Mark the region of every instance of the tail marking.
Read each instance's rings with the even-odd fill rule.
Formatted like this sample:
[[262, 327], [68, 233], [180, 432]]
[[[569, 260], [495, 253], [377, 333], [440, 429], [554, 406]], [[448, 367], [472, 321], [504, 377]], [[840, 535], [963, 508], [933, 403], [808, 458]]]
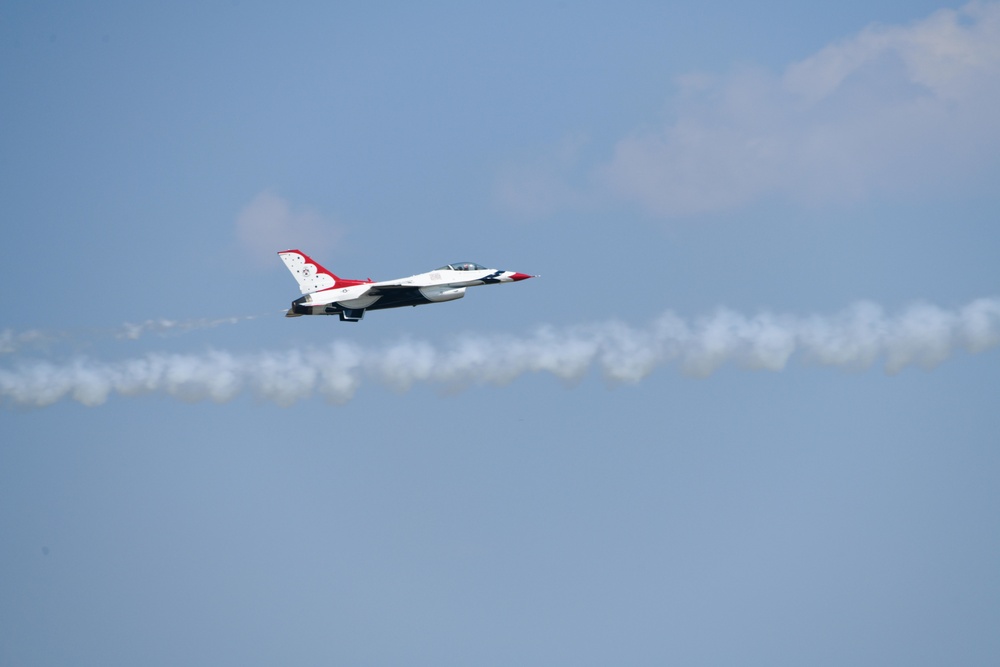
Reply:
[[302, 295], [332, 288], [337, 285], [338, 277], [299, 250], [288, 250], [277, 253], [298, 283]]

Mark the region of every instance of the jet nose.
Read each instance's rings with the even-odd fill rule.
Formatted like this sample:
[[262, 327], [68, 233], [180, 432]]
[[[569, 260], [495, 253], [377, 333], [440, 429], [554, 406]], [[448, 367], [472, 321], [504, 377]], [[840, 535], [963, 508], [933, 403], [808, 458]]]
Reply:
[[509, 277], [513, 281], [518, 281], [534, 277], [537, 277], [532, 275], [521, 273], [514, 273]]

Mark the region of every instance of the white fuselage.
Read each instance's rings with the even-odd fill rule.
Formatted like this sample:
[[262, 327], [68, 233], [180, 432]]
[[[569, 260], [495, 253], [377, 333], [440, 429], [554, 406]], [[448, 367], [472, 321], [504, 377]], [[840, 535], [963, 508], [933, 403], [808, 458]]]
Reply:
[[368, 280], [351, 280], [340, 278], [299, 250], [288, 250], [277, 253], [297, 282], [303, 296], [293, 302], [286, 316], [293, 317], [304, 315], [339, 315], [342, 321], [359, 321], [367, 309], [382, 309], [449, 301], [462, 298], [467, 288], [472, 286], [520, 281], [533, 276], [527, 274], [491, 269], [472, 262], [463, 262], [446, 265], [432, 271], [394, 280], [375, 282]]
[[514, 272], [489, 269], [467, 271], [460, 271], [449, 269], [441, 269], [400, 279], [362, 284], [339, 288], [337, 286], [307, 295], [303, 304], [313, 306], [323, 306], [335, 303], [345, 308], [358, 309], [370, 308], [386, 295], [384, 290], [397, 290], [401, 288], [414, 288], [431, 303], [457, 299], [464, 296], [465, 287], [513, 281]]

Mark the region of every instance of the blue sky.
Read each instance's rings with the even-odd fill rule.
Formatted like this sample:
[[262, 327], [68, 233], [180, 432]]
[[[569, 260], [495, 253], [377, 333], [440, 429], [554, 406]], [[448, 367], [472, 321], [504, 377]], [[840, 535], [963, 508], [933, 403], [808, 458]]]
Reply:
[[[1000, 4], [871, 1], [814, 7], [796, 3], [455, 3], [162, 5], [9, 3], [0, 6], [0, 257], [0, 664], [374, 664], [994, 665], [1000, 657], [1000, 492], [998, 229], [1000, 166]], [[464, 260], [542, 277], [471, 292], [455, 303], [369, 313], [362, 323], [281, 316], [299, 290], [275, 253], [298, 246], [343, 277], [389, 279]]]

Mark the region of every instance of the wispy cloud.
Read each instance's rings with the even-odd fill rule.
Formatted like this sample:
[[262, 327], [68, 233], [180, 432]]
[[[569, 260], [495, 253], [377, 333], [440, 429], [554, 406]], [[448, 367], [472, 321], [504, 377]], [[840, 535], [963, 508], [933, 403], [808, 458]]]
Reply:
[[[729, 210], [770, 196], [810, 203], [852, 201], [872, 195], [938, 192], [968, 185], [985, 167], [1000, 168], [1000, 124], [995, 121], [1000, 102], [1000, 3], [973, 2], [957, 10], [945, 9], [906, 26], [873, 25], [778, 71], [742, 66], [722, 75], [695, 73], [679, 77], [669, 119], [658, 128], [637, 130], [615, 143], [605, 164], [591, 164], [588, 183], [573, 187], [578, 163], [557, 172], [552, 161], [532, 188], [522, 187], [521, 192], [539, 211], [566, 202], [593, 201], [597, 197], [633, 203], [658, 216], [669, 217]], [[531, 209], [521, 200], [509, 198], [508, 205], [515, 210]]]
[[539, 218], [548, 216], [558, 211], [588, 208], [597, 203], [598, 193], [583, 184], [591, 179], [591, 175], [585, 172], [584, 150], [589, 142], [584, 135], [566, 137], [555, 146], [527, 160], [507, 163], [502, 167], [494, 186], [494, 198], [502, 206], [525, 218]]
[[482, 384], [504, 384], [530, 373], [548, 373], [572, 383], [596, 368], [609, 383], [637, 383], [662, 366], [673, 365], [686, 374], [704, 377], [727, 363], [749, 369], [781, 371], [796, 357], [804, 363], [863, 369], [880, 362], [889, 374], [913, 365], [933, 367], [961, 349], [974, 354], [1000, 345], [1000, 299], [989, 297], [952, 310], [921, 302], [891, 316], [875, 303], [861, 302], [837, 314], [802, 317], [767, 313], [747, 316], [726, 309], [689, 321], [669, 311], [644, 328], [609, 322], [562, 328], [544, 327], [522, 337], [478, 335], [458, 338], [444, 346], [425, 341], [406, 341], [383, 346], [363, 346], [340, 342], [321, 348], [238, 354], [222, 351], [197, 354], [150, 354], [123, 361], [102, 361], [86, 358], [61, 363], [19, 359], [9, 368], [0, 368], [0, 400], [10, 405], [41, 407], [69, 399], [92, 407], [105, 403], [111, 395], [131, 396], [159, 393], [190, 401], [226, 402], [246, 392], [284, 406], [319, 395], [334, 403], [348, 402], [366, 381], [401, 391], [426, 383], [455, 390]]
[[240, 212], [235, 221], [237, 239], [243, 248], [260, 265], [274, 265], [276, 251], [297, 247], [307, 247], [319, 251], [329, 250], [343, 235], [343, 227], [334, 221], [325, 218], [310, 208], [295, 208], [285, 199], [270, 190], [265, 190], [254, 197]]

